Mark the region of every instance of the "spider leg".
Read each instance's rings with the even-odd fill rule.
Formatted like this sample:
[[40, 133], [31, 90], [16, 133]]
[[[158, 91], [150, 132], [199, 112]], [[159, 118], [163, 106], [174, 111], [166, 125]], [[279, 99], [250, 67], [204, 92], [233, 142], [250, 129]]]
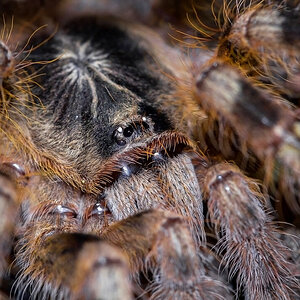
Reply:
[[102, 237], [125, 251], [129, 258], [132, 270], [137, 271], [143, 268], [144, 262], [146, 263], [146, 267], [153, 267], [154, 279], [153, 286], [154, 292], [151, 299], [223, 299], [223, 295], [227, 293], [226, 289], [221, 282], [213, 280], [205, 275], [203, 266], [199, 258], [188, 226], [184, 219], [175, 214], [169, 212], [158, 210], [151, 210], [135, 215], [112, 225], [105, 230]]
[[[275, 197], [279, 199], [284, 198], [289, 207], [290, 215], [300, 215], [299, 193], [300, 187], [300, 137], [299, 130], [300, 126], [298, 110], [293, 109], [291, 104], [282, 97], [290, 96], [295, 103], [299, 103], [299, 90], [300, 66], [299, 62], [300, 20], [299, 10], [289, 7], [285, 4], [268, 6], [262, 4], [250, 6], [237, 16], [220, 40], [215, 56], [196, 79], [196, 97], [199, 103], [210, 116], [217, 119], [216, 130], [208, 128], [209, 135], [214, 137], [217, 131], [217, 140], [211, 139], [214, 146], [222, 152], [227, 159], [235, 159], [230, 142], [243, 152], [243, 164], [249, 157], [249, 165], [257, 164], [257, 157], [264, 169], [264, 173], [256, 176], [264, 176], [264, 182]], [[269, 89], [271, 93], [259, 87], [259, 85]], [[279, 201], [276, 205], [283, 205]]]
[[[211, 65], [198, 76], [196, 86], [197, 98], [207, 111], [215, 112], [234, 128], [235, 132], [239, 135], [241, 142], [247, 144], [266, 166], [266, 182], [269, 182], [271, 176], [273, 171], [275, 161], [280, 168], [281, 181], [284, 181], [284, 186], [291, 189], [300, 184], [300, 123], [296, 112], [292, 110], [266, 92], [257, 88], [236, 69], [230, 65], [221, 61], [217, 61]], [[289, 204], [296, 212], [300, 213], [300, 206], [295, 197], [290, 198]]]
[[264, 197], [260, 194], [256, 183], [252, 181], [241, 173], [237, 168], [229, 164], [221, 163], [206, 167], [198, 166], [200, 182], [208, 202], [208, 209], [211, 220], [215, 227], [216, 231], [220, 238], [218, 245], [220, 253], [224, 253], [223, 261], [226, 267], [229, 267], [231, 277], [237, 275], [238, 287], [244, 290], [246, 298], [250, 300], [259, 299], [294, 299], [297, 290], [299, 285], [296, 280], [296, 274], [292, 272], [293, 269], [286, 259], [289, 255], [289, 250], [280, 242], [274, 225], [263, 207]]
[[0, 225], [0, 234], [1, 238], [0, 245], [0, 277], [2, 277], [7, 266], [6, 258], [10, 254], [12, 243], [14, 227], [17, 217], [19, 205], [18, 196], [18, 186], [16, 180], [18, 170], [11, 165], [2, 163], [4, 164], [0, 164], [0, 214], [1, 218]]
[[[93, 233], [100, 231], [106, 217], [92, 212], [95, 206], [95, 197], [84, 195], [78, 191], [64, 185], [55, 183], [51, 184], [48, 179], [34, 173], [28, 175], [29, 179], [27, 184], [28, 194], [22, 194], [21, 219], [16, 225], [16, 235], [18, 239], [16, 246], [16, 259], [13, 272], [18, 272], [12, 291], [17, 299], [24, 297], [47, 299], [132, 299], [132, 289], [129, 279], [128, 264], [126, 258], [118, 249], [108, 245]], [[78, 211], [78, 206], [70, 204], [67, 199], [72, 199], [73, 203], [82, 203], [82, 211]]]
[[69, 299], [132, 299], [131, 286], [129, 282], [129, 276], [127, 262], [123, 254], [117, 249], [100, 240], [97, 236], [77, 233], [61, 233], [52, 235], [48, 237], [42, 242], [40, 250], [31, 259], [32, 268], [26, 270], [24, 276], [22, 284], [26, 284], [32, 287], [31, 296], [40, 295], [48, 296], [52, 299], [68, 298]]
[[247, 70], [250, 76], [255, 76], [259, 81], [270, 83], [276, 91], [294, 98], [299, 98], [299, 85], [300, 71], [299, 56], [300, 34], [300, 18], [299, 9], [289, 4], [273, 5], [274, 6], [255, 5], [249, 8], [235, 18], [230, 29], [223, 38], [217, 50], [217, 56], [229, 58], [229, 60]]
[[286, 51], [294, 53], [299, 53], [300, 41], [300, 14], [298, 9], [293, 9], [282, 5], [281, 7], [276, 5], [272, 6], [254, 6], [247, 10], [236, 19], [231, 28], [228, 40], [240, 48], [256, 49], [258, 50], [262, 47], [268, 51], [281, 52]]

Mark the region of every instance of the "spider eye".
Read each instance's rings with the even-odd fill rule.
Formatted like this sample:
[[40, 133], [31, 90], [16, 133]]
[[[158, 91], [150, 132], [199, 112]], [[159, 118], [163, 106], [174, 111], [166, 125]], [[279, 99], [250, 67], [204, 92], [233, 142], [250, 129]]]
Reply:
[[114, 132], [113, 135], [114, 141], [120, 146], [124, 146], [126, 143], [126, 139], [125, 141], [123, 133], [124, 131], [122, 127], [118, 127]]
[[75, 218], [77, 217], [77, 213], [72, 209], [66, 206], [61, 205], [57, 205], [53, 212], [53, 214], [59, 214], [67, 218], [72, 219], [70, 218]]
[[91, 213], [90, 211], [89, 217], [110, 214], [110, 212], [108, 208], [107, 208], [105, 203], [96, 203], [92, 208]]
[[120, 146], [124, 146], [127, 142], [140, 135], [142, 135], [142, 133], [150, 128], [149, 124], [145, 121], [147, 121], [146, 117], [143, 117], [141, 121], [140, 120], [132, 123], [124, 128], [125, 127], [120, 126], [116, 129], [114, 130], [113, 134], [113, 138], [116, 143]]
[[123, 130], [123, 133], [124, 137], [128, 137], [132, 136], [132, 135], [134, 131], [133, 127], [131, 125], [127, 127]]

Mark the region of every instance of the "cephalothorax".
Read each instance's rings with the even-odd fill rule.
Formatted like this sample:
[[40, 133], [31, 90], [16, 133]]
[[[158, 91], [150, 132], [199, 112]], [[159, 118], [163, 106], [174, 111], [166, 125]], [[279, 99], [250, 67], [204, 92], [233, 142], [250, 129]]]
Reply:
[[[149, 25], [162, 9], [184, 27], [184, 21], [159, 1], [142, 5], [134, 2], [133, 7], [146, 16], [143, 25], [127, 16], [120, 18], [113, 11], [113, 5], [107, 4], [109, 14], [102, 11], [102, 2], [84, 5], [96, 8], [92, 15], [80, 12], [80, 1], [75, 1], [69, 17], [63, 4], [54, 9], [45, 1], [49, 11], [38, 11], [41, 5], [34, 2], [26, 10], [22, 4], [15, 27], [3, 27], [0, 43], [0, 213], [2, 218], [0, 247], [0, 274], [3, 278], [2, 291], [9, 295], [9, 281], [13, 282], [11, 296], [20, 299], [149, 299], [233, 299], [235, 294], [246, 299], [296, 299], [299, 289], [297, 260], [288, 247], [292, 245], [290, 241], [283, 243], [267, 211], [271, 209], [266, 197], [268, 187], [284, 196], [295, 216], [299, 213], [298, 197], [300, 156], [299, 122], [297, 114], [283, 101], [287, 88], [293, 101], [299, 100], [297, 80], [300, 76], [299, 65], [300, 15], [296, 5], [255, 4], [228, 4], [227, 11], [235, 15], [232, 25], [224, 24], [217, 51], [201, 50], [189, 55], [178, 46], [163, 40]], [[247, 177], [232, 163], [225, 162], [233, 159], [240, 167], [265, 180], [265, 187], [261, 188], [257, 182]], [[11, 2], [20, 5], [21, 1], [6, 1], [2, 10], [9, 15], [12, 9]], [[276, 77], [284, 69], [290, 85]], [[264, 175], [259, 175], [258, 167], [246, 167], [248, 163], [265, 167]], [[257, 87], [258, 83], [272, 84], [272, 91]], [[6, 272], [11, 255], [14, 259], [9, 277]], [[207, 243], [207, 236], [213, 235], [210, 228], [215, 228], [215, 237]], [[165, 26], [155, 28], [164, 36]], [[40, 26], [46, 20], [51, 23], [49, 27]], [[188, 43], [191, 36], [187, 32], [184, 41]], [[194, 53], [202, 56], [197, 64]], [[208, 250], [210, 243], [214, 243], [214, 250]], [[154, 11], [146, 13], [146, 6]], [[25, 25], [31, 19], [29, 29]], [[222, 275], [218, 269], [225, 268]]]

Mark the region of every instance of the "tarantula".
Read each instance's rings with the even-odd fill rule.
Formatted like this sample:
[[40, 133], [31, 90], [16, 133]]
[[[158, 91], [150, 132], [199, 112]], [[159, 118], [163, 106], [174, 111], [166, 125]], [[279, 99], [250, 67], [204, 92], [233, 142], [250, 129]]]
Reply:
[[[0, 233], [0, 261], [1, 289], [3, 298], [30, 299], [260, 299], [297, 299], [299, 295], [299, 247], [297, 239], [297, 218], [300, 213], [299, 197], [300, 171], [300, 123], [297, 109], [300, 93], [300, 5], [296, 2], [259, 1], [213, 2], [147, 1], [45, 1], [7, 0], [2, 2], [3, 23], [0, 39]], [[294, 223], [293, 238], [287, 225], [274, 223], [274, 219]]]

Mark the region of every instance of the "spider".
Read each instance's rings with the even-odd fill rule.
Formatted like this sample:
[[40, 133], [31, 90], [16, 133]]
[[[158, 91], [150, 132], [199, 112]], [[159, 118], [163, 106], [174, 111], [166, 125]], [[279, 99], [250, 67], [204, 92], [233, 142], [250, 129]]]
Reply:
[[[5, 299], [181, 299], [299, 299], [299, 255], [298, 232], [300, 168], [300, 123], [297, 108], [300, 92], [299, 50], [300, 46], [300, 9], [298, 1], [220, 1], [183, 3], [179, 1], [45, 1], [7, 0], [2, 3], [3, 23], [0, 39], [0, 233], [0, 256], [1, 296]], [[274, 221], [288, 221], [296, 225], [293, 229]]]

